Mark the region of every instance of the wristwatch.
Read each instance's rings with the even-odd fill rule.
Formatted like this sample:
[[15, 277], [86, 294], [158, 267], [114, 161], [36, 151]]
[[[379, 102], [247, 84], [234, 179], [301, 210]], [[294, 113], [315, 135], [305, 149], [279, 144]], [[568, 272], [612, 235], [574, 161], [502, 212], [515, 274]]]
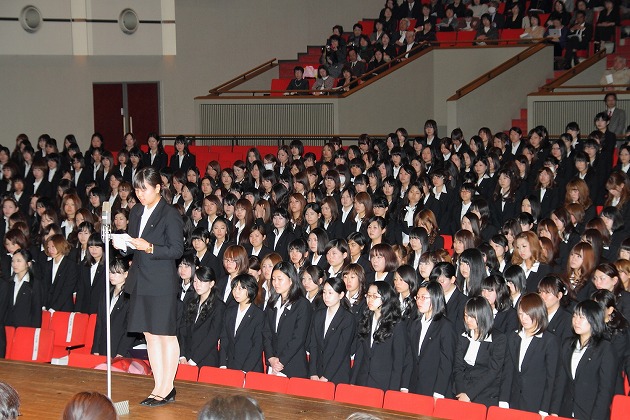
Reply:
[[153, 254], [154, 249], [154, 245], [153, 244], [149, 244], [149, 245], [145, 251], [148, 254]]

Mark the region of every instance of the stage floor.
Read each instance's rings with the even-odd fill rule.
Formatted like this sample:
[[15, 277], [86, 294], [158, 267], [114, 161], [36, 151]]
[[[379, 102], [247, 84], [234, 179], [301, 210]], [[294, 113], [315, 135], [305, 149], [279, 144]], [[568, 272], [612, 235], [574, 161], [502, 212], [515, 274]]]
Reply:
[[[286, 395], [183, 381], [176, 381], [177, 395], [177, 402], [156, 408], [145, 407], [138, 404], [151, 391], [153, 383], [151, 377], [127, 374], [114, 373], [112, 377], [112, 391], [113, 401], [130, 400], [130, 415], [120, 419], [182, 420], [187, 419], [196, 419], [199, 410], [205, 403], [216, 395], [243, 394], [248, 395], [256, 399], [263, 410], [267, 419], [291, 420], [296, 419], [344, 419], [350, 414], [357, 411], [370, 413], [384, 419], [431, 419], [431, 417], [421, 417], [385, 410], [374, 409]], [[83, 391], [96, 391], [107, 394], [106, 372], [68, 367], [0, 360], [0, 379], [12, 385], [20, 394], [22, 419], [59, 419], [66, 403], [74, 394]]]

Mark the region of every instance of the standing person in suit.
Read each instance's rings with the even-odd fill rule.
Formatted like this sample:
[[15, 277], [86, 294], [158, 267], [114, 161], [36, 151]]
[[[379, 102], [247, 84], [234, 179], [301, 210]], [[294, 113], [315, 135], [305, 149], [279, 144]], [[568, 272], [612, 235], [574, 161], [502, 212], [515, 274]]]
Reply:
[[400, 390], [406, 388], [403, 369], [406, 363], [406, 357], [408, 353], [405, 329], [401, 316], [399, 303], [394, 290], [390, 284], [382, 281], [371, 284], [367, 292], [367, 308], [364, 312], [358, 328], [358, 338], [354, 363], [351, 374], [351, 384], [374, 387], [384, 390]]
[[140, 404], [151, 406], [160, 406], [175, 400], [176, 391], [173, 384], [178, 364], [179, 348], [176, 333], [177, 304], [176, 299], [176, 260], [181, 257], [184, 249], [183, 240], [183, 221], [177, 210], [167, 204], [161, 197], [161, 178], [158, 170], [152, 167], [139, 169], [134, 178], [134, 189], [141, 205], [134, 206], [130, 213], [129, 233], [132, 238], [131, 243], [136, 250], [126, 250], [133, 255], [133, 262], [128, 277], [128, 288], [131, 298], [129, 321], [129, 332], [144, 332], [155, 383], [151, 395]]
[[569, 292], [570, 289], [565, 282], [560, 276], [551, 274], [546, 276], [539, 282], [538, 289], [538, 293], [545, 303], [546, 308], [549, 321], [547, 328], [548, 332], [555, 335], [558, 339], [559, 343], [563, 343], [569, 338], [573, 336], [573, 332], [571, 324], [571, 312], [567, 309], [572, 301]]
[[285, 261], [289, 261], [288, 248], [289, 243], [295, 239], [295, 236], [289, 224], [289, 215], [285, 207], [278, 207], [272, 212], [272, 217], [274, 229], [267, 237], [267, 246], [275, 252], [281, 255], [282, 259]]
[[272, 375], [308, 378], [308, 366], [306, 356], [306, 341], [312, 315], [312, 307], [304, 296], [297, 272], [291, 262], [283, 261], [274, 266], [272, 277], [273, 292], [265, 311], [265, 319], [263, 330], [264, 353], [267, 360], [268, 373]]
[[264, 311], [253, 303], [258, 293], [258, 282], [251, 274], [240, 274], [233, 279], [231, 285], [233, 298], [238, 304], [227, 308], [220, 340], [221, 345], [219, 356], [220, 360], [219, 364], [222, 368], [237, 369], [246, 372], [252, 371], [263, 372], [262, 356], [263, 350], [263, 338], [262, 331], [265, 319]]
[[73, 295], [78, 279], [78, 270], [77, 263], [69, 256], [71, 249], [70, 245], [63, 235], [59, 234], [55, 234], [47, 240], [45, 244], [46, 255], [51, 258], [45, 265], [42, 287], [43, 307], [47, 310], [63, 311], [72, 312], [74, 308]]
[[614, 393], [616, 381], [619, 375], [618, 366], [618, 359], [613, 349], [611, 342], [605, 339], [606, 326], [604, 309], [597, 303], [591, 300], [579, 302], [575, 309], [572, 320], [573, 330], [578, 337], [564, 343], [560, 357], [560, 364], [558, 378], [554, 391], [554, 406], [551, 412], [560, 416], [584, 419], [606, 419], [610, 417], [610, 408]]
[[223, 321], [225, 310], [225, 305], [222, 301], [215, 287], [216, 278], [212, 269], [205, 267], [199, 267], [195, 272], [193, 286], [197, 295], [188, 305], [185, 309], [183, 322], [180, 327], [177, 335], [180, 349], [179, 363], [197, 366], [206, 366], [219, 367], [218, 343], [223, 326]]
[[5, 305], [0, 304], [0, 325], [17, 327], [21, 326], [37, 328], [41, 327], [42, 317], [42, 294], [32, 267], [32, 258], [31, 254], [28, 250], [20, 249], [15, 252], [12, 259], [12, 266], [14, 274], [12, 281], [8, 282], [3, 281], [0, 287], [0, 292], [7, 292], [2, 294], [6, 299]]
[[617, 108], [617, 93], [607, 93], [604, 97], [604, 102], [606, 105], [606, 109], [605, 111], [611, 121], [608, 125], [608, 130], [617, 136], [625, 136], [626, 132], [626, 111], [620, 108]]
[[481, 296], [486, 298], [492, 309], [493, 317], [493, 328], [503, 334], [507, 334], [518, 329], [518, 320], [516, 310], [512, 307], [510, 297], [510, 291], [506, 281], [500, 274], [492, 274], [481, 281]]
[[88, 253], [86, 257], [85, 262], [81, 264], [79, 280], [77, 284], [75, 311], [88, 314], [96, 314], [102, 301], [105, 285], [104, 248], [105, 246], [101, 238], [101, 232], [90, 234], [87, 244]]
[[499, 407], [510, 408], [539, 413], [544, 416], [552, 412], [552, 395], [556, 384], [560, 345], [556, 337], [546, 331], [548, 323], [547, 312], [544, 302], [540, 296], [532, 292], [522, 297], [517, 308], [520, 325], [519, 331], [508, 334], [505, 368], [503, 373], [502, 384], [499, 399]]
[[211, 232], [214, 239], [213, 243], [210, 249], [211, 252], [214, 257], [211, 261], [210, 269], [211, 267], [219, 279], [225, 275], [225, 271], [223, 263], [223, 257], [226, 250], [230, 243], [229, 230], [230, 232], [229, 223], [224, 217], [217, 217], [214, 221], [211, 228]]
[[452, 391], [451, 377], [455, 353], [455, 328], [445, 315], [446, 307], [443, 290], [439, 283], [430, 281], [420, 284], [416, 297], [418, 316], [413, 322], [409, 324], [408, 331], [410, 349], [413, 360], [411, 365], [409, 385], [409, 392], [430, 396], [437, 398], [451, 397]]
[[539, 239], [534, 232], [526, 231], [517, 235], [514, 241], [514, 254], [512, 257], [512, 264], [521, 266], [525, 274], [526, 280], [525, 290], [532, 293], [536, 292], [538, 288], [538, 284], [543, 277], [551, 272], [551, 267], [547, 264], [541, 262], [542, 250]]
[[468, 298], [456, 287], [456, 270], [454, 265], [448, 262], [439, 262], [434, 267], [429, 277], [431, 281], [436, 281], [442, 286], [446, 304], [446, 316], [454, 326], [456, 334], [464, 333], [464, 306]]
[[[127, 332], [130, 296], [124, 292], [124, 288], [129, 269], [129, 260], [121, 258], [115, 258], [110, 264], [109, 270], [110, 292], [111, 297], [109, 314], [111, 325], [111, 354], [116, 357], [125, 356], [131, 348], [136, 336]], [[97, 319], [94, 336], [94, 340], [91, 352], [96, 355], [107, 355], [107, 341], [106, 322], [107, 314], [104, 295], [102, 295], [99, 304]]]
[[147, 144], [149, 149], [147, 153], [142, 155], [142, 166], [144, 167], [151, 166], [158, 171], [160, 171], [165, 168], [168, 164], [168, 157], [164, 150], [163, 144], [161, 139], [157, 133], [153, 132], [148, 134], [147, 140]]
[[224, 270], [226, 274], [218, 278], [216, 288], [219, 298], [227, 305], [232, 306], [235, 302], [232, 295], [232, 282], [235, 277], [242, 274], [247, 274], [249, 266], [248, 254], [244, 247], [237, 245], [229, 245], [226, 249], [220, 262], [223, 266]]
[[191, 168], [196, 167], [196, 158], [194, 154], [190, 153], [188, 146], [189, 146], [189, 143], [185, 136], [182, 135], [178, 135], [175, 140], [175, 152], [170, 160], [170, 167], [173, 173], [176, 171], [181, 170], [185, 173]]
[[325, 281], [323, 288], [323, 299], [325, 306], [314, 313], [309, 334], [309, 373], [312, 380], [337, 383], [350, 383], [350, 361], [352, 345], [356, 332], [356, 325], [354, 317], [350, 311], [346, 295], [346, 287], [341, 277], [334, 277]]
[[500, 378], [504, 363], [506, 344], [506, 336], [493, 328], [493, 318], [492, 309], [485, 298], [477, 296], [472, 298], [466, 303], [464, 313], [466, 332], [457, 338], [453, 375], [455, 396], [459, 401], [480, 403], [489, 406], [498, 404], [500, 387]]
[[197, 295], [193, 286], [195, 272], [196, 268], [199, 264], [199, 260], [191, 253], [187, 253], [182, 256], [177, 268], [178, 280], [181, 280], [179, 289], [177, 292], [177, 301], [178, 308], [177, 313], [178, 325], [182, 322], [186, 315], [186, 312], [190, 302], [195, 299]]
[[266, 228], [264, 223], [262, 220], [258, 220], [253, 223], [249, 236], [249, 241], [244, 246], [249, 256], [256, 256], [261, 260], [267, 255], [273, 251], [265, 245], [266, 235]]
[[76, 192], [80, 199], [84, 202], [86, 202], [86, 188], [87, 184], [93, 181], [92, 173], [90, 169], [86, 167], [86, 163], [84, 158], [82, 154], [80, 152], [76, 153], [72, 159], [72, 166], [73, 170], [72, 175], [73, 186], [76, 188]]

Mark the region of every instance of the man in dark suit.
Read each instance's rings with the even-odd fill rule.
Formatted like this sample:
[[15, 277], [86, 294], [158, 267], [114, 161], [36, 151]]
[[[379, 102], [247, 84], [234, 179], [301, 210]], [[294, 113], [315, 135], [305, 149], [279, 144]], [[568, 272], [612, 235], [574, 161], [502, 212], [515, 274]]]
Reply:
[[413, 0], [407, 0], [407, 2], [402, 4], [398, 8], [398, 15], [397, 17], [399, 20], [403, 18], [409, 18], [419, 20], [421, 17], [421, 13], [422, 5], [419, 1]]
[[349, 64], [351, 71], [352, 75], [358, 78], [362, 76], [366, 69], [366, 65], [364, 61], [359, 61], [357, 53], [354, 49], [349, 49], [348, 54]]
[[572, 67], [572, 65], [577, 65], [578, 63], [576, 54], [578, 50], [588, 50], [588, 46], [593, 34], [592, 26], [585, 22], [585, 15], [584, 11], [578, 10], [576, 13], [576, 20], [574, 25], [569, 30], [567, 37], [567, 43], [565, 53], [564, 69], [568, 69]]
[[608, 115], [610, 119], [608, 130], [617, 136], [625, 136], [626, 130], [626, 115], [624, 110], [617, 107], [617, 95], [614, 93], [607, 93], [604, 100], [606, 107], [605, 111]]

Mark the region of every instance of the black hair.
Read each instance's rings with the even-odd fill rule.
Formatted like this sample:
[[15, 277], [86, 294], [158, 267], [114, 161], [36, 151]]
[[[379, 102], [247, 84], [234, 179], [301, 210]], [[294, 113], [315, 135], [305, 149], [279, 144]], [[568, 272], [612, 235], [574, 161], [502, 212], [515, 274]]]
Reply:
[[[395, 325], [401, 320], [401, 312], [398, 299], [393, 288], [389, 283], [382, 281], [378, 281], [371, 284], [369, 287], [376, 286], [378, 293], [381, 297], [382, 305], [380, 309], [381, 316], [377, 327], [373, 335], [374, 341], [378, 343], [384, 342], [388, 338], [392, 336]], [[368, 306], [366, 306], [359, 324], [358, 332], [361, 337], [368, 340], [372, 330], [373, 316]]]
[[235, 289], [236, 285], [240, 283], [241, 287], [247, 289], [248, 299], [248, 303], [252, 303], [257, 295], [258, 291], [258, 283], [256, 279], [252, 275], [248, 274], [240, 274], [232, 279], [231, 284], [231, 289]]
[[[304, 291], [300, 282], [297, 271], [292, 263], [287, 261], [282, 261], [273, 266], [272, 276], [273, 278], [273, 272], [278, 271], [282, 272], [285, 275], [291, 280], [291, 286], [287, 298], [285, 302], [281, 302], [283, 305], [295, 303], [299, 298], [304, 296]], [[282, 300], [282, 296], [276, 293], [273, 289], [268, 304], [270, 307], [274, 307], [278, 299]]]
[[[494, 322], [494, 318], [491, 306], [486, 299], [480, 296], [474, 296], [467, 301], [464, 308], [464, 313], [468, 316], [476, 320], [478, 333], [477, 341], [482, 341], [490, 335]], [[467, 333], [471, 336], [471, 331], [465, 326]]]
[[439, 282], [435, 281], [424, 281], [418, 286], [418, 290], [426, 288], [429, 293], [431, 302], [431, 319], [434, 321], [438, 320], [444, 316], [446, 316], [446, 303], [443, 289]]
[[[603, 306], [592, 300], [586, 300], [577, 304], [574, 311], [574, 316], [580, 316], [581, 315], [585, 317], [591, 328], [591, 335], [586, 344], [590, 345], [593, 344], [597, 346], [601, 340], [605, 338], [606, 327], [605, 322], [605, 311]], [[579, 338], [573, 342], [573, 348], [575, 348], [578, 342]]]

